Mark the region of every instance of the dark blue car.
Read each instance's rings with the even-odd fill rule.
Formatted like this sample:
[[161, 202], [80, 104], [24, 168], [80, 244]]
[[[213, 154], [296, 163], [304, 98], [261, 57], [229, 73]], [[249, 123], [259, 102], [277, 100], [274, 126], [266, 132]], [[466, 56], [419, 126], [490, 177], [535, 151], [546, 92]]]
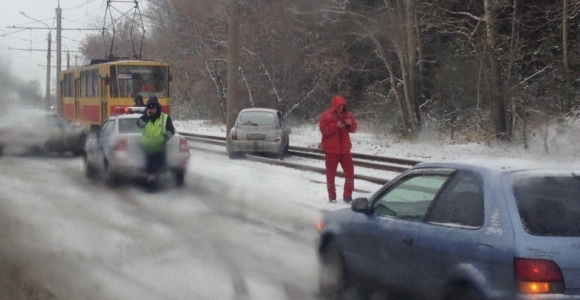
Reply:
[[318, 228], [320, 233], [317, 248], [320, 264], [320, 293], [326, 299], [339, 299], [354, 291], [358, 298], [373, 295], [386, 295], [393, 299], [455, 300], [460, 299], [580, 299], [580, 166], [569, 165], [564, 167], [517, 160], [463, 160], [465, 161], [422, 163], [410, 169], [388, 183], [369, 198], [354, 199], [351, 208], [324, 213]]

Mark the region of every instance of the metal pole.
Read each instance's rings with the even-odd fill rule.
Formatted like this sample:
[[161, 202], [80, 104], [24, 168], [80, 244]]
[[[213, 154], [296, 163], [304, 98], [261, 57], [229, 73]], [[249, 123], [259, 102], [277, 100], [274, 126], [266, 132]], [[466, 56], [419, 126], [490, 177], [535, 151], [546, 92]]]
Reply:
[[236, 94], [238, 67], [239, 28], [239, 4], [238, 0], [230, 0], [230, 10], [228, 34], [228, 54], [227, 77], [227, 88], [226, 99], [227, 103], [226, 110], [226, 136], [229, 135], [230, 128], [232, 128], [238, 113]]
[[57, 111], [63, 115], [63, 109], [61, 101], [60, 77], [61, 67], [61, 29], [62, 31], [61, 24], [61, 11], [60, 4], [56, 10], [57, 16], [57, 50], [56, 48], [57, 54], [57, 63], [56, 86], [56, 97]]
[[48, 36], [48, 41], [47, 62], [47, 68], [46, 81], [45, 102], [45, 110], [49, 110], [50, 108], [51, 91], [50, 87], [50, 83], [51, 63], [51, 34], [49, 31]]

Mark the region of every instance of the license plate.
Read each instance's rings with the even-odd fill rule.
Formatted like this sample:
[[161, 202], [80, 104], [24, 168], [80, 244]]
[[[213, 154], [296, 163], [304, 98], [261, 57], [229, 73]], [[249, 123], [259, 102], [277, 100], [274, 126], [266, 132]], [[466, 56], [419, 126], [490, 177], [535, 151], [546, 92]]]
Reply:
[[265, 139], [265, 135], [263, 134], [248, 134], [247, 137], [248, 140], [263, 140]]

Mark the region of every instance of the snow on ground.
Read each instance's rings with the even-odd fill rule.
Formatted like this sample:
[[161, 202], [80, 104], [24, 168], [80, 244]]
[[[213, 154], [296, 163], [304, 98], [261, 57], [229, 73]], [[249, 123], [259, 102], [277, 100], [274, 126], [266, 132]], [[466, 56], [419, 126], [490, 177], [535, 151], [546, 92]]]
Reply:
[[[395, 137], [382, 134], [371, 133], [365, 130], [364, 126], [359, 126], [359, 131], [351, 135], [351, 140], [353, 144], [352, 152], [393, 157], [423, 160], [444, 160], [462, 158], [473, 158], [500, 157], [569, 162], [574, 161], [580, 161], [580, 125], [578, 121], [571, 121], [564, 124], [557, 124], [550, 127], [548, 137], [545, 139], [545, 133], [540, 131], [530, 131], [527, 150], [521, 142], [508, 143], [498, 142], [487, 144], [475, 142], [460, 144], [451, 142], [447, 139], [437, 139], [435, 134], [425, 133], [417, 142], [403, 141]], [[226, 136], [226, 126], [222, 124], [216, 124], [212, 122], [195, 120], [183, 121], [173, 121], [178, 131], [219, 136]], [[313, 147], [318, 147], [320, 140], [320, 133], [316, 124], [294, 126], [290, 135], [290, 144], [294, 146]], [[545, 143], [548, 147], [548, 154], [545, 150]]]

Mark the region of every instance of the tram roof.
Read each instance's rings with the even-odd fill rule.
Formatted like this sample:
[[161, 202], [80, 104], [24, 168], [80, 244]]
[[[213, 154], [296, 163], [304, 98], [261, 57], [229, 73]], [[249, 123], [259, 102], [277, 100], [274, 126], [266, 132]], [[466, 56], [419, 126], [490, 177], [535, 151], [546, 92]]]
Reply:
[[120, 59], [89, 59], [85, 61], [81, 67], [103, 64], [115, 65], [124, 64], [162, 64], [166, 65], [168, 63], [158, 61], [150, 60], [138, 59], [122, 58]]

